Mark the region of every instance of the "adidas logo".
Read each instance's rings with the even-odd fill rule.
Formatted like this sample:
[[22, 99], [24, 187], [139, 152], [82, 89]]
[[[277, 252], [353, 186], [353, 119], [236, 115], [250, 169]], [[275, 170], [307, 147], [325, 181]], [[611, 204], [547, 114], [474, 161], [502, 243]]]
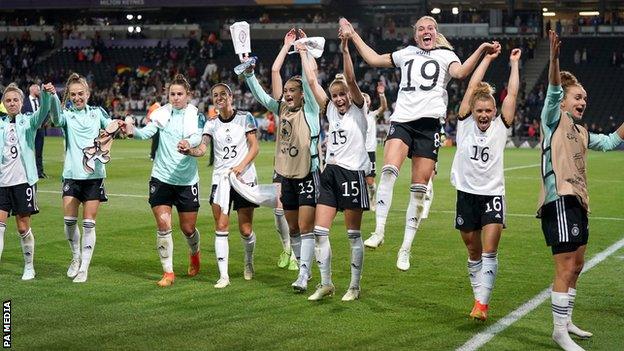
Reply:
[[353, 263], [352, 262], [351, 267], [353, 267], [354, 269], [358, 269], [361, 267], [357, 265]]
[[417, 220], [417, 218], [416, 217], [412, 217], [408, 219], [408, 222], [416, 222]]
[[497, 213], [495, 216], [495, 218], [501, 219], [499, 218], [501, 218], [500, 214]]
[[382, 200], [378, 200], [377, 203], [378, 206], [385, 206], [385, 202]]
[[223, 257], [219, 257], [216, 259], [220, 262], [222, 262], [226, 259]]
[[311, 195], [307, 195], [307, 199], [311, 199], [313, 197]]
[[353, 198], [352, 203], [358, 203], [358, 199], [354, 199]]
[[92, 248], [92, 246], [88, 245], [82, 248], [85, 250], [91, 250]]
[[29, 208], [33, 206], [29, 203], [28, 206]]
[[490, 275], [494, 275], [494, 272], [491, 270], [487, 270], [489, 271], [484, 272], [484, 274]]

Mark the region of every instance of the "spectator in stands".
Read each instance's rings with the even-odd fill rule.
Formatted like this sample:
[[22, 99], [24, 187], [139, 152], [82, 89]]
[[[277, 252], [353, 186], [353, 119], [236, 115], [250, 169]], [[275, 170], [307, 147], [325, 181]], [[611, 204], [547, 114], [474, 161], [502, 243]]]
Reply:
[[582, 51], [581, 58], [581, 63], [583, 64], [587, 64], [588, 62], [588, 58], [587, 49], [584, 47]]
[[578, 48], [576, 49], [575, 50], [573, 56], [573, 61], [575, 65], [579, 65], [581, 62], [581, 54]]

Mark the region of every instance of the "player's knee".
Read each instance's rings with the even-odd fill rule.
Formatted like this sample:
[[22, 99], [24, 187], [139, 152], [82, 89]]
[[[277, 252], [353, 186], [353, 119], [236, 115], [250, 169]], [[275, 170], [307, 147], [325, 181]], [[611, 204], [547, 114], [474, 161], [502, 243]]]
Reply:
[[196, 228], [194, 224], [181, 224], [181, 229], [184, 235], [186, 236], [190, 236], [194, 233], [195, 233]]
[[243, 224], [239, 224], [239, 231], [241, 235], [246, 237], [251, 235], [252, 231], [252, 227], [251, 223], [241, 223]]

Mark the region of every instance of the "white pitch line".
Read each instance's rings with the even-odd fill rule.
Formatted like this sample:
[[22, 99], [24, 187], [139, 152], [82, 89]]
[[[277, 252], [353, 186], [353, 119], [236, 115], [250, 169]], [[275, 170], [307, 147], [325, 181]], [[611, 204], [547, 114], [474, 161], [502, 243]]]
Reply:
[[[535, 309], [550, 297], [551, 286], [542, 291], [537, 295], [503, 318], [493, 325], [489, 327], [484, 331], [474, 336], [463, 345], [455, 350], [459, 351], [469, 351], [476, 350], [489, 342], [492, 338], [523, 317]], [[615, 252], [624, 246], [624, 238], [623, 238], [595, 256], [591, 260], [585, 264], [582, 274], [588, 271], [603, 261]]]
[[[149, 197], [146, 195], [126, 194], [108, 193], [105, 195], [114, 197], [118, 197], [141, 198], [146, 199]], [[605, 220], [620, 221], [624, 221], [624, 218], [610, 217], [596, 217], [590, 216], [589, 219], [592, 220]], [[535, 218], [534, 214], [512, 214], [507, 213], [506, 216], [512, 217]], [[455, 214], [455, 211], [447, 210], [430, 210], [431, 213]], [[60, 191], [44, 190], [37, 190], [38, 194], [39, 193], [62, 194]], [[389, 212], [399, 212], [404, 213], [404, 210], [392, 210]], [[200, 198], [201, 201], [209, 201], [209, 198]]]
[[508, 171], [520, 169], [531, 168], [540, 166], [540, 164], [530, 164], [532, 165], [518, 166], [506, 168], [505, 167], [504, 171]]

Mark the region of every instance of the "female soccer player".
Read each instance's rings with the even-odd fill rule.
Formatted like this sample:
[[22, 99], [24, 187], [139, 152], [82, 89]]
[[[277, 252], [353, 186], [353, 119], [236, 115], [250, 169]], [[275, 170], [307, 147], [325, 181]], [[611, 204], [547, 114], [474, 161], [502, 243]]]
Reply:
[[468, 272], [474, 296], [474, 306], [470, 315], [475, 319], [486, 320], [490, 298], [498, 270], [497, 249], [505, 222], [504, 150], [507, 142], [507, 130], [513, 123], [519, 86], [519, 68], [518, 64], [521, 54], [520, 49], [513, 49], [510, 56], [510, 64], [511, 70], [508, 85], [508, 93], [502, 104], [501, 112], [498, 116], [492, 87], [482, 80], [489, 65], [500, 53], [500, 45], [497, 45], [494, 52], [486, 55], [475, 71], [471, 78], [459, 109], [457, 140], [457, 148], [451, 170], [451, 182], [457, 190], [456, 216], [455, 227], [459, 230], [468, 251]]
[[541, 115], [541, 128], [543, 132], [542, 153], [542, 189], [538, 213], [547, 245], [551, 247], [555, 266], [555, 275], [551, 295], [554, 328], [552, 338], [563, 350], [583, 350], [570, 337], [568, 333], [584, 338], [592, 337], [592, 333], [580, 329], [572, 323], [572, 313], [576, 296], [576, 283], [584, 264], [584, 256], [589, 236], [588, 223], [589, 201], [587, 189], [586, 160], [588, 149], [607, 151], [616, 148], [624, 139], [624, 124], [619, 127], [616, 132], [606, 135], [590, 133], [578, 123], [582, 119], [587, 103], [587, 94], [583, 87], [570, 72], [560, 72], [559, 65], [560, 42], [558, 36], [551, 30], [549, 34], [550, 46], [549, 85]]
[[[292, 77], [284, 84], [282, 99], [275, 99], [265, 93], [256, 78], [252, 67], [243, 74], [254, 98], [279, 118], [279, 126], [277, 132], [275, 164], [275, 172], [282, 176], [280, 197], [288, 224], [292, 248], [297, 256], [300, 247], [299, 266], [299, 276], [292, 286], [295, 291], [300, 292], [307, 290], [307, 282], [310, 275], [310, 267], [315, 244], [313, 228], [315, 208], [318, 196], [319, 176], [318, 142], [320, 130], [319, 119], [319, 107], [307, 82], [304, 73], [303, 78]], [[305, 36], [304, 31], [299, 30], [300, 36]]]
[[239, 229], [245, 250], [244, 267], [244, 280], [251, 280], [254, 274], [253, 257], [256, 239], [252, 226], [254, 208], [258, 206], [246, 200], [232, 188], [229, 193], [230, 200], [227, 209], [222, 209], [219, 204], [214, 201], [220, 186], [228, 186], [220, 182], [228, 182], [227, 174], [231, 171], [246, 184], [252, 186], [257, 185], [257, 175], [253, 161], [258, 154], [259, 148], [256, 132], [257, 128], [255, 118], [247, 111], [236, 111], [233, 106], [233, 95], [229, 86], [223, 83], [217, 83], [211, 89], [211, 96], [218, 113], [217, 117], [208, 121], [205, 125], [203, 131], [202, 143], [196, 148], [189, 150], [190, 155], [198, 157], [204, 154], [212, 137], [215, 154], [215, 160], [212, 181], [212, 190], [210, 200], [215, 221], [215, 250], [220, 277], [214, 286], [216, 288], [226, 288], [230, 283], [228, 269], [229, 247], [228, 239], [229, 229], [229, 207], [233, 202], [233, 207], [238, 216]]
[[171, 286], [176, 278], [173, 270], [172, 205], [177, 207], [181, 232], [185, 235], [189, 248], [189, 260], [188, 275], [192, 277], [197, 275], [200, 269], [200, 234], [196, 227], [197, 216], [200, 205], [199, 200], [199, 179], [196, 158], [186, 155], [191, 148], [198, 146], [201, 140], [199, 125], [199, 118], [197, 108], [189, 104], [190, 94], [190, 85], [183, 75], [177, 74], [169, 85], [168, 98], [169, 103], [161, 107], [152, 113], [150, 122], [143, 128], [132, 129], [127, 124], [123, 129], [136, 139], [149, 139], [158, 131], [160, 135], [149, 184], [149, 201], [157, 226], [157, 249], [164, 273], [162, 278], [157, 284], [162, 287]]
[[360, 282], [363, 260], [363, 244], [360, 230], [363, 211], [369, 208], [365, 177], [370, 169], [370, 162], [365, 147], [367, 124], [367, 107], [356, 80], [346, 37], [342, 39], [341, 47], [343, 55], [344, 78], [335, 79], [329, 86], [330, 99], [320, 85], [309, 61], [308, 54], [303, 46], [298, 47], [307, 80], [317, 102], [322, 108], [321, 113], [326, 116], [329, 126], [326, 156], [326, 166], [321, 176], [320, 193], [316, 211], [314, 233], [317, 244], [317, 260], [321, 275], [321, 283], [308, 299], [314, 301], [333, 294], [335, 289], [331, 279], [331, 249], [329, 239], [329, 232], [337, 211], [344, 211], [346, 229], [351, 248], [351, 280], [348, 290], [341, 300], [350, 301], [360, 298]]
[[[84, 77], [74, 73], [69, 76], [66, 84], [62, 103], [55, 95], [52, 105], [51, 119], [53, 124], [63, 129], [66, 149], [62, 176], [63, 180], [62, 194], [64, 218], [64, 231], [72, 253], [72, 258], [66, 275], [77, 283], [87, 282], [88, 271], [96, 242], [96, 218], [100, 203], [108, 201], [106, 194], [104, 182], [106, 175], [105, 164], [96, 161], [92, 172], [88, 172], [83, 165], [83, 160], [85, 156], [83, 149], [94, 145], [95, 139], [99, 137], [101, 130], [119, 122], [110, 120], [108, 113], [100, 107], [89, 106], [90, 88]], [[80, 230], [77, 225], [78, 213], [81, 203], [83, 208], [83, 221], [82, 246]], [[66, 108], [68, 99], [72, 107]]]
[[51, 95], [55, 94], [54, 86], [50, 83], [43, 85], [44, 93], [40, 95], [39, 108], [35, 113], [21, 114], [25, 94], [12, 82], [3, 90], [2, 101], [8, 115], [0, 117], [0, 143], [2, 150], [0, 157], [0, 260], [2, 255], [7, 218], [11, 215], [15, 215], [16, 223], [25, 262], [22, 280], [31, 280], [35, 278], [34, 255], [35, 239], [31, 229], [30, 216], [39, 212], [36, 193], [36, 184], [39, 179], [36, 166], [34, 146], [37, 129], [42, 125], [50, 109]]
[[[377, 138], [377, 129], [376, 127], [378, 118], [383, 118], [385, 112], [388, 108], [387, 100], [385, 96], [385, 86], [380, 82], [377, 86], [376, 90], [380, 100], [380, 106], [377, 110], [368, 112], [367, 117], [367, 132], [365, 145], [371, 164], [371, 168], [369, 174], [366, 175], [366, 180], [369, 199], [370, 209], [374, 211], [375, 209], [375, 198], [376, 186], [375, 182], [376, 172], [376, 160]], [[367, 109], [370, 109], [371, 103], [371, 98], [367, 93], [363, 93]]]
[[[340, 30], [342, 35], [352, 39], [358, 51], [369, 65], [376, 67], [396, 67], [401, 69], [401, 81], [395, 110], [391, 117], [391, 124], [384, 148], [384, 162], [377, 191], [376, 218], [376, 229], [372, 236], [364, 242], [367, 247], [375, 248], [383, 244], [386, 220], [392, 200], [393, 187], [403, 161], [409, 156], [412, 160], [410, 198], [406, 215], [405, 232], [412, 230], [412, 223], [418, 221], [422, 214], [429, 181], [434, 170], [440, 144], [440, 127], [439, 120], [446, 117], [447, 101], [446, 86], [451, 78], [464, 79], [472, 72], [482, 53], [491, 51], [494, 44], [484, 43], [462, 64], [445, 37], [437, 31], [437, 22], [431, 16], [423, 16], [414, 25], [414, 36], [417, 46], [411, 45], [401, 50], [391, 53], [379, 55], [364, 42], [348, 21], [342, 18]], [[405, 255], [408, 262], [410, 252], [402, 249], [398, 255]]]
[[[283, 250], [279, 257], [277, 265], [281, 268], [287, 268], [290, 270], [298, 270], [297, 260], [300, 255], [301, 239], [300, 235], [296, 237], [291, 241], [289, 231], [289, 226], [285, 216], [283, 206], [280, 200], [281, 194], [281, 184], [282, 176], [274, 170], [273, 178], [273, 182], [277, 183], [278, 195], [277, 206], [274, 211], [275, 225], [283, 247]], [[293, 27], [284, 37], [284, 44], [276, 57], [272, 66], [271, 93], [272, 99], [280, 100], [283, 93], [283, 85], [280, 71], [288, 51], [296, 39], [296, 31]]]

